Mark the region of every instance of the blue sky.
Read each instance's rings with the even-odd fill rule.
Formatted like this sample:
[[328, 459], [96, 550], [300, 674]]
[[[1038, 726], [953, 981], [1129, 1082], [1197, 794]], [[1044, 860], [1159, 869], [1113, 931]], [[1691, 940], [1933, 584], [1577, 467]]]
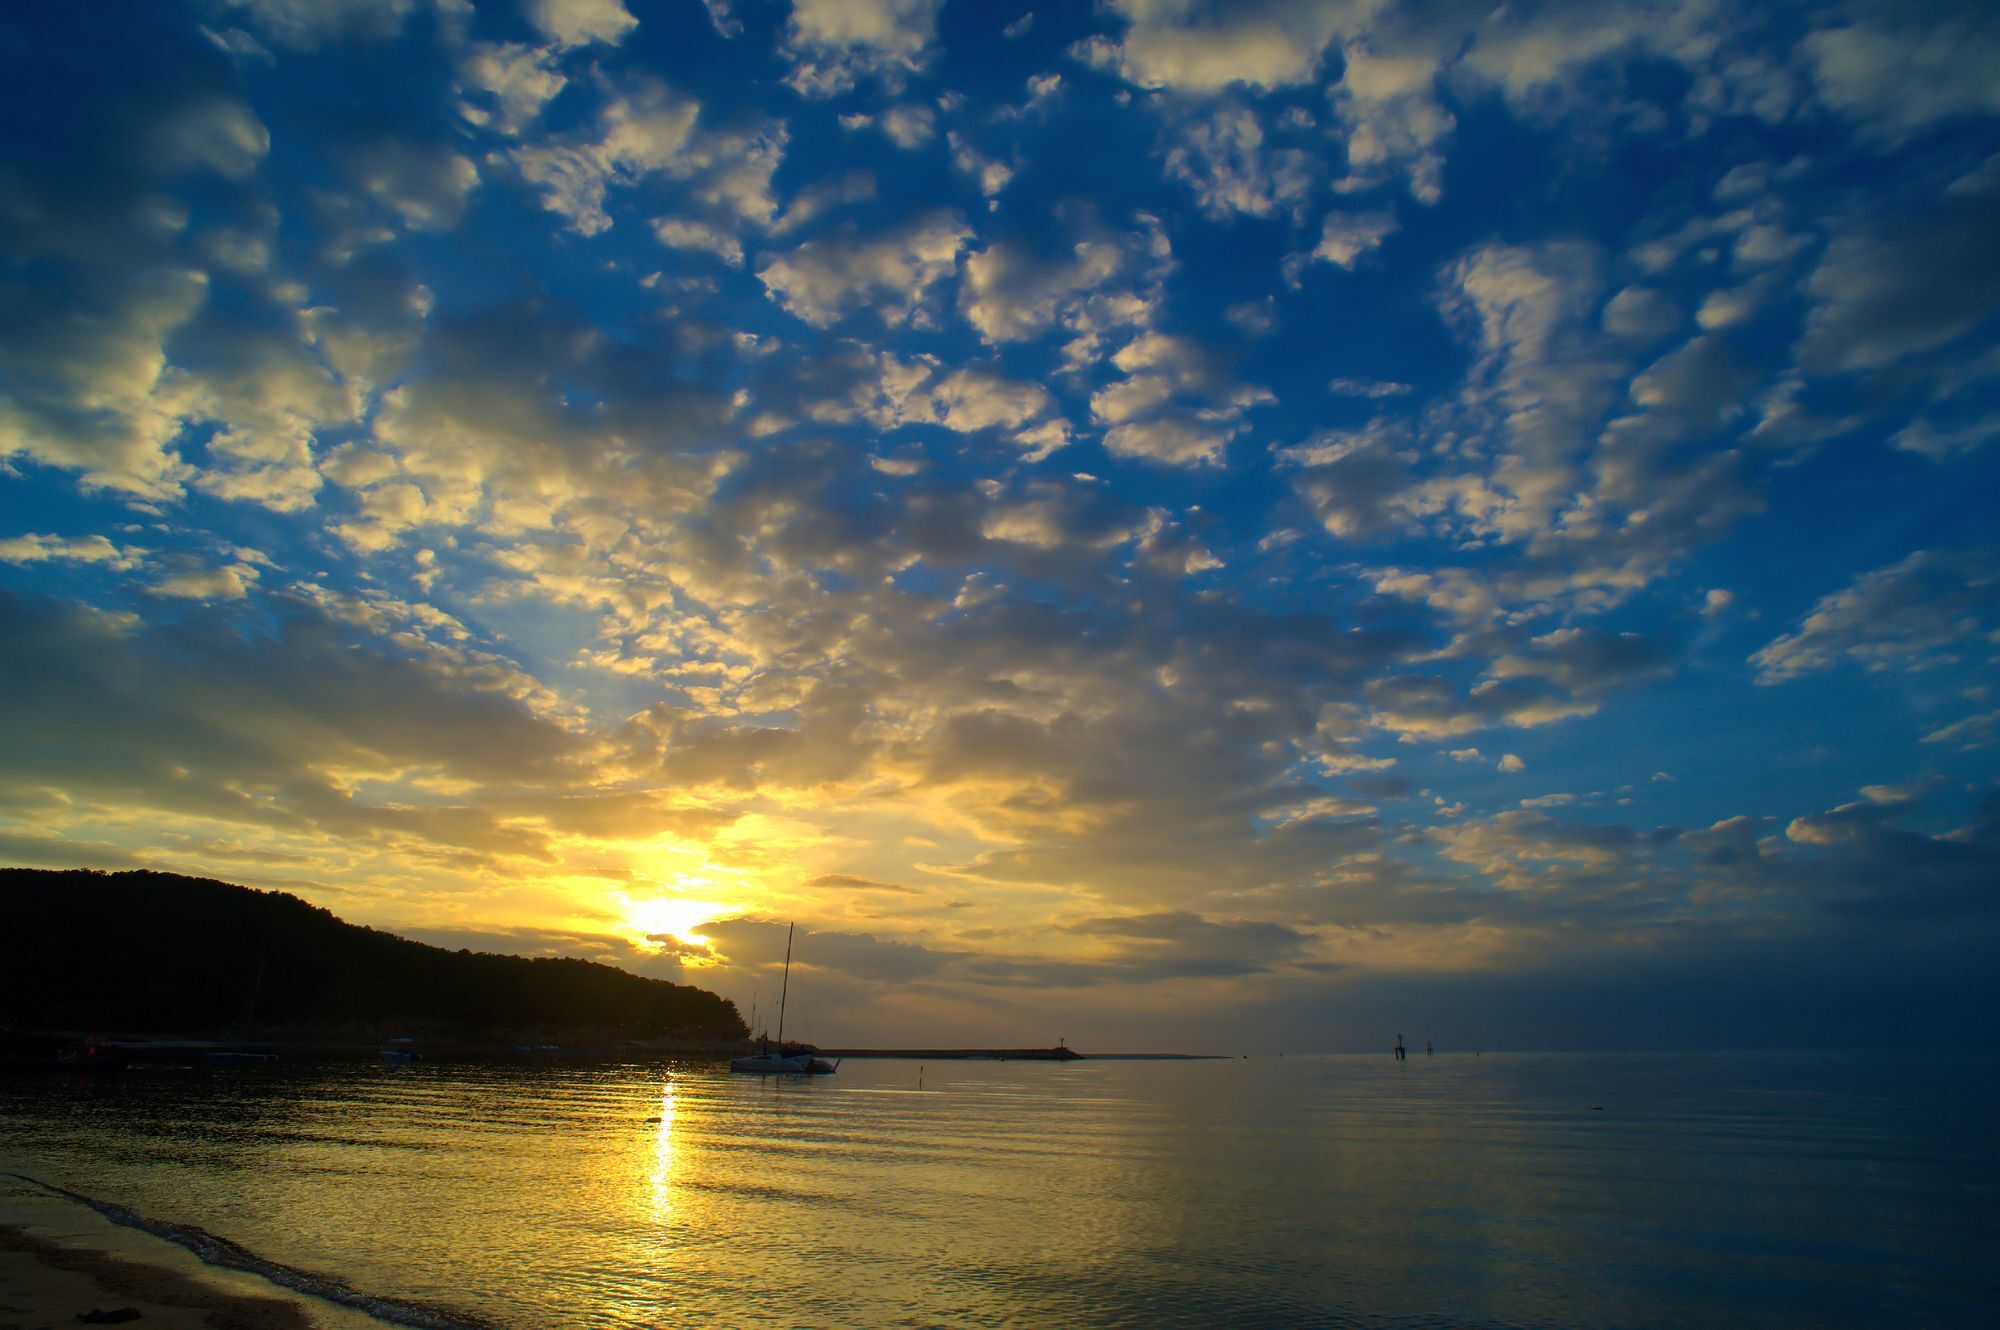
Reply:
[[1414, 1027], [1449, 1045], [1880, 1042], [1990, 993], [2000, 855], [1996, 425], [2000, 425], [2000, 23], [1981, 5], [967, 3], [963, 1], [217, 0], [140, 6], [14, 5], [0, 20], [9, 85], [0, 155], [1, 858], [28, 865], [159, 866], [295, 891], [352, 919], [459, 945], [594, 956], [760, 1001], [795, 918], [811, 1037], [1357, 1048]]

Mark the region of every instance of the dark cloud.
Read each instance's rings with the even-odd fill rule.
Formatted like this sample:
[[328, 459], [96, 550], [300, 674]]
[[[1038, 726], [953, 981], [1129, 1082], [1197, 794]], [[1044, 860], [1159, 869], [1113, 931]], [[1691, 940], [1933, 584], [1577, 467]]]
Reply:
[[1877, 369], [1916, 353], [1946, 345], [1984, 326], [2000, 308], [2000, 263], [1988, 239], [2000, 225], [2000, 188], [1982, 188], [1929, 201], [1913, 213], [1874, 220], [1836, 235], [1806, 286], [1815, 303], [1799, 353], [1809, 367], [1836, 369]]
[[244, 633], [205, 613], [179, 623], [142, 627], [116, 616], [0, 593], [0, 620], [14, 646], [1, 665], [0, 710], [11, 738], [8, 783], [149, 808], [162, 817], [185, 816], [336, 836], [397, 837], [501, 853], [544, 853], [536, 833], [504, 827], [490, 813], [463, 806], [387, 806], [356, 798], [339, 773], [423, 768], [478, 784], [559, 783], [582, 747], [575, 736], [533, 714], [490, 673], [450, 659], [415, 659], [388, 655], [297, 605], [269, 631]]

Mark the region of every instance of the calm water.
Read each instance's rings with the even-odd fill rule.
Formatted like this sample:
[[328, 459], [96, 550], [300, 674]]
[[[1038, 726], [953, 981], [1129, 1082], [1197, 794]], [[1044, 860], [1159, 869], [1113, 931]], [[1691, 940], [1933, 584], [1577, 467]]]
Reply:
[[508, 1327], [623, 1326], [1985, 1326], [1998, 1323], [2000, 1063], [1949, 1058], [1700, 1055], [1420, 1056], [1401, 1066], [1381, 1055], [1207, 1062], [929, 1063], [853, 1061], [813, 1081], [741, 1077], [702, 1063], [577, 1066], [293, 1064], [262, 1072], [131, 1071], [117, 1076], [0, 1079], [0, 1165], [225, 1236], [283, 1263], [336, 1275], [369, 1292], [445, 1303]]

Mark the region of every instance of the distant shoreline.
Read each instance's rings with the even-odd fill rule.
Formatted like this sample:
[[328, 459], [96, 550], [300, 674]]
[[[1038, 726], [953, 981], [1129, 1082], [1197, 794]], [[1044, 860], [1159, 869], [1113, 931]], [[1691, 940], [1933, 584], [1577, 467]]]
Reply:
[[917, 1059], [931, 1061], [962, 1060], [1006, 1060], [1064, 1062], [1083, 1059], [1089, 1056], [1064, 1047], [1035, 1049], [1028, 1048], [994, 1049], [961, 1048], [894, 1049], [846, 1048], [825, 1048], [816, 1050], [821, 1057], [868, 1059]]
[[[321, 1038], [298, 1034], [283, 1038], [225, 1040], [164, 1033], [99, 1035], [94, 1042], [101, 1055], [88, 1059], [58, 1059], [51, 1054], [55, 1044], [81, 1043], [85, 1036], [76, 1031], [14, 1032], [15, 1047], [39, 1045], [40, 1056], [8, 1056], [0, 1049], [0, 1068], [108, 1066], [117, 1063], [169, 1064], [201, 1061], [217, 1054], [253, 1054], [287, 1058], [365, 1059], [379, 1056], [387, 1037], [362, 1038], [347, 1030]], [[662, 1056], [719, 1061], [759, 1049], [755, 1040], [611, 1039], [574, 1044], [521, 1042], [505, 1036], [484, 1039], [460, 1037], [418, 1037], [412, 1044], [430, 1060], [503, 1061], [550, 1059], [613, 1059]], [[926, 1047], [922, 1048], [822, 1047], [793, 1043], [822, 1057], [938, 1061], [1183, 1061], [1228, 1059], [1228, 1054], [1161, 1052], [1083, 1053], [1067, 1047], [1041, 1048]]]

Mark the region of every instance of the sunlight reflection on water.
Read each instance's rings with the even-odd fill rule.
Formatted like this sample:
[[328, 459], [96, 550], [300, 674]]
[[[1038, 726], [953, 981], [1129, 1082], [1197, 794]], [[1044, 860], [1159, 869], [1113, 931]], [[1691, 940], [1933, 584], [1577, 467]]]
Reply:
[[1937, 1065], [1868, 1058], [1613, 1057], [1292, 1058], [1198, 1063], [931, 1064], [921, 1091], [914, 1063], [848, 1061], [837, 1078], [734, 1077], [716, 1065], [285, 1065], [262, 1072], [130, 1071], [119, 1077], [0, 1080], [0, 1157], [21, 1171], [228, 1236], [281, 1262], [335, 1274], [371, 1291], [455, 1305], [510, 1326], [1293, 1325], [1827, 1326], [1984, 1324], [1991, 1303], [1997, 1163], [1989, 1125], [1994, 1063]]

